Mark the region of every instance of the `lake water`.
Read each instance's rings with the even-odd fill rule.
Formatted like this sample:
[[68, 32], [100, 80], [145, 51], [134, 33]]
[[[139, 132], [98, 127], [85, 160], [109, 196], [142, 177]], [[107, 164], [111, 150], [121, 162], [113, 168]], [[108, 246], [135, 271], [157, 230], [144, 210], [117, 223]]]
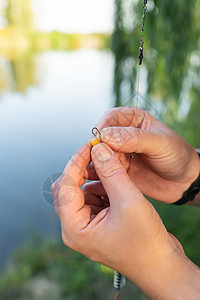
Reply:
[[74, 151], [90, 138], [92, 127], [106, 110], [114, 105], [112, 88], [113, 80], [114, 59], [110, 52], [87, 49], [71, 52], [51, 51], [35, 55], [32, 65], [25, 62], [24, 66], [12, 63], [0, 56], [0, 76], [1, 80], [0, 105], [0, 133], [1, 145], [0, 166], [1, 198], [0, 221], [0, 265], [3, 266], [8, 260], [10, 254], [22, 244], [31, 239], [31, 233], [33, 229], [43, 236], [60, 235], [59, 223], [53, 207], [46, 202], [42, 195], [42, 187], [47, 177], [54, 173], [61, 172]]

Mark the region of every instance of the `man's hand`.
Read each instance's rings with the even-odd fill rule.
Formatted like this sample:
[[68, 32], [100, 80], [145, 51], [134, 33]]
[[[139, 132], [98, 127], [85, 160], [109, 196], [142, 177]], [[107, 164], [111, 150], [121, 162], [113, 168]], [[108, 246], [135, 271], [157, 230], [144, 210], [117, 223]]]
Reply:
[[[132, 280], [136, 284], [148, 295], [153, 299], [179, 299], [172, 296], [177, 294], [174, 289], [174, 285], [187, 284], [187, 279], [179, 277], [185, 269], [193, 272], [194, 265], [186, 258], [178, 241], [168, 233], [156, 211], [134, 184], [113, 151], [106, 145], [101, 143], [92, 148], [92, 153], [89, 143], [78, 150], [67, 165], [61, 177], [53, 184], [52, 189], [57, 213], [61, 221], [62, 233], [63, 240], [66, 245], [90, 258], [92, 260], [97, 261], [122, 273]], [[97, 174], [100, 180], [97, 189], [95, 186], [97, 182], [85, 184], [84, 193], [81, 188], [85, 181], [86, 168], [90, 161], [90, 153]], [[181, 291], [180, 300], [184, 298]], [[184, 299], [191, 299], [186, 296]]]
[[[140, 191], [144, 194], [157, 200], [169, 203], [173, 203], [182, 198], [183, 194], [198, 177], [200, 170], [200, 162], [198, 156], [192, 146], [187, 143], [184, 139], [175, 132], [156, 119], [147, 112], [143, 110], [138, 110], [136, 115], [136, 110], [133, 108], [124, 108], [113, 109], [105, 113], [96, 126], [101, 132], [101, 137], [102, 141], [111, 147], [116, 153], [129, 175], [131, 179]], [[93, 180], [99, 179], [91, 164], [88, 168], [87, 178]], [[134, 153], [134, 159], [130, 159], [130, 153]]]

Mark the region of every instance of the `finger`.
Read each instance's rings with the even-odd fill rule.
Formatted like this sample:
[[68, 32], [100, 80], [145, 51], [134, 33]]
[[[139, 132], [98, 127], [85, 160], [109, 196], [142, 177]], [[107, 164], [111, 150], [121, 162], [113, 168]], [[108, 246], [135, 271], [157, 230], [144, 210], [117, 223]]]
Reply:
[[[86, 169], [85, 173], [84, 175], [85, 179], [95, 181], [97, 181], [95, 180], [99, 181], [99, 178], [94, 167], [93, 163], [91, 162]], [[115, 153], [117, 157], [121, 162], [125, 168], [127, 170], [129, 166], [130, 160], [130, 158], [129, 157], [125, 157], [122, 153], [117, 152]]]
[[159, 130], [144, 130], [132, 127], [111, 127], [105, 128], [101, 131], [101, 137], [102, 141], [111, 147], [114, 151], [126, 153], [130, 153], [134, 152], [137, 153], [141, 153], [149, 155], [155, 155], [156, 151], [160, 149], [164, 144], [167, 140], [167, 134], [163, 134], [163, 132]]
[[82, 191], [80, 187], [84, 182], [84, 174], [87, 166], [90, 162], [91, 148], [89, 142], [79, 149], [70, 160], [67, 165], [62, 175], [52, 186], [52, 190], [54, 197], [55, 206], [60, 218], [65, 222], [69, 223], [75, 220], [78, 222], [82, 222], [86, 217], [89, 218], [90, 211], [86, 206], [85, 208], [84, 197]]
[[88, 206], [88, 204], [95, 205], [101, 207], [107, 205], [109, 205], [109, 201], [106, 193], [101, 182], [91, 182], [93, 183], [88, 183], [84, 185], [83, 189], [83, 193], [85, 198], [85, 202]]
[[87, 142], [86, 144], [76, 151], [76, 152], [70, 160], [66, 166], [63, 173], [63, 180], [65, 179], [65, 175], [69, 174], [70, 172], [71, 177], [73, 177], [76, 185], [80, 186], [84, 184], [84, 177], [86, 169], [88, 166], [91, 160], [91, 148], [90, 142]]
[[[101, 119], [100, 119], [96, 125], [96, 126], [100, 131], [104, 128], [107, 127], [118, 126], [129, 127], [127, 126], [141, 127], [143, 123], [145, 123], [147, 112], [141, 109], [139, 109], [128, 107], [118, 107], [105, 112]], [[148, 116], [153, 118], [152, 116], [148, 114]]]
[[97, 207], [100, 207], [109, 206], [109, 200], [107, 196], [105, 197], [99, 197], [95, 195], [87, 193], [88, 194], [84, 194], [85, 202], [86, 205], [93, 205]]
[[101, 119], [100, 119], [96, 125], [96, 127], [100, 130], [101, 130], [105, 127], [114, 126], [130, 126], [128, 125], [132, 122], [134, 114], [134, 109], [126, 107], [118, 107], [120, 108], [115, 108], [105, 112]]
[[93, 205], [99, 207], [101, 207], [109, 204], [108, 200], [107, 199], [109, 198], [105, 197], [98, 196], [88, 192], [84, 192], [85, 204], [89, 205]]
[[111, 148], [109, 148], [106, 144], [101, 143], [93, 147], [92, 152], [92, 160], [95, 167], [97, 173], [101, 181], [110, 201], [111, 205], [117, 202], [121, 203], [117, 200], [122, 198], [122, 201], [128, 197], [139, 198], [135, 196], [141, 197], [141, 193], [135, 186], [132, 182], [127, 173]]
[[84, 175], [85, 179], [90, 180], [99, 180], [98, 176], [93, 165], [93, 163], [90, 163], [87, 167]]
[[91, 215], [95, 216], [101, 212], [103, 210], [109, 206], [99, 207], [93, 205], [89, 205], [89, 206], [91, 209]]
[[85, 184], [83, 188], [84, 192], [88, 192], [98, 196], [101, 197], [101, 196], [106, 197], [107, 195], [105, 190], [101, 182], [102, 181], [93, 181], [95, 182], [90, 182]]

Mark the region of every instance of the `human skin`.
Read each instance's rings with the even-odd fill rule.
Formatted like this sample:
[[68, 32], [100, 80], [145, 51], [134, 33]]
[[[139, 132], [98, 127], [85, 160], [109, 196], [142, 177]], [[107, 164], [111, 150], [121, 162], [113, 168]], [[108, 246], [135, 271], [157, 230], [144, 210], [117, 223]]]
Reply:
[[[151, 299], [168, 300], [181, 300], [200, 299], [200, 270], [186, 257], [180, 244], [175, 237], [168, 233], [155, 209], [143, 195], [130, 178], [122, 164], [115, 154], [113, 150], [103, 143], [98, 144], [92, 148], [88, 142], [71, 158], [62, 175], [52, 186], [52, 191], [54, 198], [56, 211], [61, 221], [62, 235], [65, 245], [83, 254], [92, 260], [103, 264], [124, 274], [147, 294]], [[82, 192], [81, 187], [85, 182], [86, 170], [91, 158], [105, 195], [96, 189], [93, 193], [87, 184]]]
[[[190, 144], [174, 131], [156, 119], [146, 111], [138, 109], [125, 107], [119, 107], [111, 110], [105, 113], [99, 121], [96, 126], [101, 132], [101, 141], [111, 147], [116, 153], [125, 168], [131, 179], [141, 192], [145, 195], [160, 201], [168, 203], [173, 203], [182, 198], [183, 194], [197, 178], [200, 172], [200, 160], [195, 150]], [[88, 179], [98, 179], [92, 164], [87, 169], [88, 175]], [[200, 195], [198, 194], [194, 202], [188, 204], [200, 205]], [[134, 159], [130, 159], [130, 153], [134, 153]]]

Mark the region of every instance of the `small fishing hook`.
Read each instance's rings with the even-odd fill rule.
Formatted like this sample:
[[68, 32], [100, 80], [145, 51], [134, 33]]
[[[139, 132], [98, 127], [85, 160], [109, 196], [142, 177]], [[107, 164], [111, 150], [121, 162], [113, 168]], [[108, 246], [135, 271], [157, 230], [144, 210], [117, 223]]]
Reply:
[[101, 136], [101, 133], [97, 127], [95, 127], [92, 129], [92, 133], [96, 138], [98, 135]]
[[94, 138], [92, 138], [90, 142], [91, 146], [94, 146], [100, 143], [101, 141], [101, 133], [98, 128], [94, 127], [92, 130], [92, 134], [96, 137]]

